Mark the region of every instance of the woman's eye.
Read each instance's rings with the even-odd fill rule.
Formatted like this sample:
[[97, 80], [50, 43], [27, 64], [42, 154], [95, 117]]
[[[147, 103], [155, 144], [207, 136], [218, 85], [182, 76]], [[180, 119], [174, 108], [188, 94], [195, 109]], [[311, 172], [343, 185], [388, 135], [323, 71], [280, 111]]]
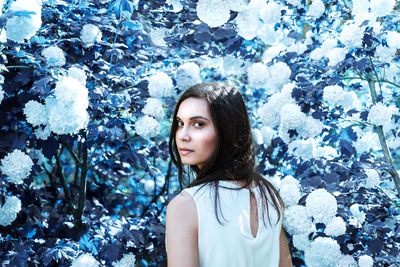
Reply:
[[183, 122], [179, 121], [178, 120], [177, 125], [178, 127], [183, 126]]
[[201, 122], [195, 122], [194, 125], [195, 127], [200, 128], [205, 124]]

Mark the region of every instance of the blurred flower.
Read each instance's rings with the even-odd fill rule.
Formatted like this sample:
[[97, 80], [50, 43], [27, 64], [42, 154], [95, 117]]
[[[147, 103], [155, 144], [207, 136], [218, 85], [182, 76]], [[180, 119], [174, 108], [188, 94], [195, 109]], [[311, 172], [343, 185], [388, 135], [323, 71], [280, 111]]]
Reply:
[[393, 112], [393, 109], [379, 102], [371, 107], [370, 111], [368, 115], [368, 121], [373, 124], [378, 126], [382, 125], [386, 125], [390, 123]]
[[373, 258], [371, 256], [367, 255], [363, 255], [359, 257], [358, 264], [359, 267], [372, 267], [374, 262], [373, 263]]
[[3, 99], [4, 99], [4, 95], [5, 93], [2, 89], [0, 86], [0, 105]]
[[143, 181], [144, 185], [144, 191], [149, 194], [155, 193], [154, 192], [154, 188], [155, 184], [153, 180], [147, 179]]
[[64, 51], [57, 46], [50, 46], [42, 51], [42, 54], [45, 59], [48, 66], [60, 67], [64, 65], [65, 65], [66, 61], [64, 53]]
[[266, 126], [262, 126], [260, 130], [262, 136], [263, 142], [267, 147], [271, 145], [272, 137], [273, 139], [274, 132], [271, 127]]
[[229, 5], [229, 9], [233, 11], [237, 11], [238, 12], [244, 10], [248, 5], [249, 0], [230, 0], [230, 1], [226, 3]]
[[348, 22], [343, 25], [342, 31], [339, 38], [340, 40], [346, 47], [351, 48], [361, 47], [364, 33], [363, 34], [364, 30], [356, 24], [354, 23]]
[[362, 211], [360, 209], [360, 205], [356, 203], [357, 204], [353, 204], [350, 208], [350, 212], [352, 213], [353, 217], [357, 219], [360, 224], [364, 223], [366, 216], [366, 214]]
[[320, 18], [324, 13], [325, 11], [325, 7], [324, 3], [320, 0], [313, 0], [310, 6], [309, 5], [308, 13], [306, 13], [310, 16], [315, 18], [316, 19]]
[[154, 45], [159, 46], [165, 46], [167, 45], [164, 39], [165, 34], [167, 30], [163, 28], [158, 28], [151, 30], [151, 32], [149, 34], [151, 40]]
[[100, 266], [99, 262], [90, 254], [86, 253], [87, 254], [82, 254], [75, 259], [72, 263], [71, 267], [96, 267]]
[[310, 138], [306, 140], [295, 140], [289, 143], [288, 148], [288, 153], [294, 155], [294, 156], [309, 160], [309, 159], [313, 158], [314, 152], [316, 149], [316, 144], [314, 138]]
[[379, 186], [380, 182], [380, 177], [377, 171], [373, 169], [365, 169], [365, 172], [367, 176], [365, 183], [365, 185], [367, 188], [371, 188], [377, 186]]
[[36, 137], [37, 138], [43, 140], [47, 140], [47, 139], [51, 134], [51, 130], [49, 125], [46, 125], [46, 126], [42, 128], [43, 127], [40, 127], [34, 131], [34, 133]]
[[265, 88], [266, 85], [268, 81], [268, 77], [267, 68], [263, 63], [259, 62], [250, 65], [247, 69], [247, 74], [248, 84], [250, 87], [259, 88]]
[[162, 101], [158, 100], [160, 99], [153, 98], [149, 98], [146, 100], [146, 104], [142, 110], [143, 113], [147, 115], [151, 116], [158, 120], [162, 119], [164, 116], [164, 109]]
[[309, 233], [313, 226], [313, 224], [307, 212], [306, 207], [305, 207], [301, 205], [294, 205], [285, 209], [284, 216], [284, 223], [283, 223], [286, 230], [289, 234], [294, 235], [306, 233]]
[[337, 202], [335, 197], [324, 189], [320, 188], [313, 191], [307, 196], [306, 201], [306, 208], [309, 215], [313, 217], [315, 222], [323, 223], [327, 223], [336, 215], [337, 211]]
[[3, 174], [7, 175], [8, 179], [11, 182], [17, 184], [22, 184], [24, 179], [28, 177], [34, 164], [30, 157], [22, 151], [16, 149], [10, 153], [1, 160], [2, 167], [0, 169]]
[[21, 200], [18, 198], [14, 196], [5, 196], [5, 202], [0, 208], [0, 225], [5, 226], [10, 225], [16, 218], [18, 213], [21, 209]]
[[77, 80], [83, 85], [85, 86], [86, 85], [86, 81], [87, 77], [84, 70], [77, 65], [72, 65], [68, 70], [68, 76], [71, 77], [75, 78]]
[[292, 237], [293, 239], [293, 246], [299, 250], [304, 251], [311, 245], [311, 241], [309, 239], [309, 233], [306, 233], [304, 234], [293, 235]]
[[203, 22], [207, 24], [211, 27], [216, 27], [221, 26], [229, 21], [230, 15], [229, 5], [228, 5], [222, 0], [198, 0], [196, 8], [198, 18]]
[[370, 8], [373, 14], [377, 17], [381, 17], [389, 15], [393, 9], [396, 3], [396, 1], [394, 0], [370, 0]]
[[142, 137], [146, 139], [153, 137], [159, 134], [160, 132], [160, 126], [156, 119], [146, 115], [138, 119], [135, 124], [136, 133]]
[[186, 63], [185, 63], [178, 68], [176, 74], [175, 78], [177, 85], [177, 87], [181, 90], [185, 90], [194, 85], [201, 82], [199, 66], [196, 63], [190, 62]]
[[350, 255], [341, 255], [341, 256], [338, 261], [336, 266], [334, 267], [358, 267], [358, 265], [354, 258]]
[[400, 48], [400, 33], [395, 31], [389, 31], [387, 34], [386, 39], [388, 46], [391, 48], [397, 49]]
[[301, 0], [286, 0], [287, 4], [297, 7], [301, 7], [302, 5]]
[[34, 100], [30, 100], [30, 101], [26, 103], [24, 108], [23, 110], [25, 115], [28, 122], [34, 126], [37, 126], [41, 124], [46, 124], [47, 122], [47, 114], [45, 105], [41, 104], [41, 103]]
[[314, 149], [314, 155], [313, 153], [314, 158], [325, 158], [331, 160], [339, 156], [337, 150], [334, 148], [330, 146], [325, 146], [323, 147], [316, 147], [315, 151]]
[[280, 90], [283, 85], [289, 82], [289, 79], [291, 75], [291, 70], [289, 66], [285, 63], [283, 62], [279, 62], [267, 68], [268, 77], [267, 78], [268, 82], [267, 84], [267, 88], [269, 88], [274, 92]]
[[322, 267], [320, 266], [328, 267], [332, 267], [336, 266], [338, 260], [341, 256], [340, 246], [338, 245], [337, 241], [331, 238], [323, 237], [317, 237], [311, 244], [311, 246], [305, 250], [304, 256], [305, 260], [305, 264], [309, 267]]
[[301, 197], [300, 190], [297, 186], [296, 184], [281, 184], [279, 192], [286, 207], [297, 205]]
[[122, 258], [118, 261], [113, 263], [113, 266], [116, 267], [135, 267], [136, 258], [134, 257], [136, 256], [131, 253], [127, 253], [129, 254], [124, 254]]
[[335, 217], [327, 223], [324, 232], [327, 235], [333, 236], [337, 236], [345, 234], [346, 230], [346, 224], [342, 217]]
[[281, 13], [282, 7], [278, 4], [275, 2], [270, 2], [262, 6], [262, 8], [258, 11], [260, 12], [259, 16], [262, 21], [266, 24], [269, 24], [274, 25], [279, 22], [280, 22], [281, 18]]
[[97, 42], [101, 41], [102, 36], [102, 32], [100, 30], [96, 25], [91, 24], [87, 24], [83, 26], [80, 34], [80, 38], [84, 44], [85, 43], [87, 45]]
[[34, 36], [41, 26], [42, 22], [41, 17], [41, 6], [39, 1], [27, 0], [16, 0], [15, 2], [11, 3], [9, 11], [12, 12], [16, 12], [20, 11], [31, 12], [30, 14], [19, 15], [15, 15], [6, 21], [6, 34], [7, 38], [15, 42], [23, 43], [25, 39], [29, 39]]
[[153, 75], [148, 78], [148, 90], [151, 97], [159, 98], [166, 97], [170, 97], [175, 95], [175, 92], [173, 88], [173, 84], [172, 80], [166, 73], [162, 72], [158, 72], [158, 73]]

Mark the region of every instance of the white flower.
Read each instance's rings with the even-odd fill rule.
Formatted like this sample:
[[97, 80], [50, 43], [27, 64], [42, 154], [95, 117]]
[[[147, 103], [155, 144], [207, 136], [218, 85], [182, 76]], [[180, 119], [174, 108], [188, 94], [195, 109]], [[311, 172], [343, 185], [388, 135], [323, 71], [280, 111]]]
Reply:
[[281, 184], [279, 192], [285, 205], [285, 206], [289, 207], [290, 206], [297, 205], [301, 197], [300, 191], [296, 184]]
[[6, 27], [6, 34], [7, 38], [15, 42], [23, 43], [25, 39], [29, 39], [36, 34], [40, 27], [42, 23], [41, 16], [41, 6], [39, 1], [27, 0], [17, 0], [11, 4], [9, 11], [13, 12], [24, 11], [28, 12], [32, 12], [32, 14], [23, 16], [14, 16], [7, 20]]
[[362, 43], [364, 29], [355, 24], [349, 22], [343, 25], [342, 31], [340, 35], [340, 40], [346, 47], [351, 48], [361, 47]]
[[305, 207], [301, 205], [294, 205], [287, 208], [284, 213], [284, 225], [286, 230], [289, 234], [294, 235], [300, 234], [309, 233], [313, 226], [311, 219], [308, 215], [306, 207]]
[[167, 30], [163, 28], [158, 28], [151, 30], [151, 32], [149, 34], [151, 40], [154, 45], [159, 46], [165, 46], [167, 45], [164, 39], [165, 34]]
[[43, 128], [40, 127], [34, 131], [35, 136], [39, 139], [43, 140], [47, 140], [47, 139], [51, 134], [51, 130], [49, 125], [48, 125]]
[[134, 255], [131, 253], [127, 254], [126, 254], [118, 261], [113, 263], [113, 266], [116, 267], [134, 267], [135, 265], [136, 260], [135, 255]]
[[344, 60], [346, 56], [347, 51], [343, 48], [334, 48], [328, 51], [327, 52], [326, 57], [329, 59], [328, 66], [336, 66], [336, 65]]
[[376, 50], [375, 55], [378, 57], [381, 62], [386, 62], [390, 63], [395, 55], [397, 49], [393, 47], [388, 47], [381, 45], [380, 45], [376, 47]]
[[301, 128], [302, 124], [305, 123], [306, 115], [303, 113], [298, 105], [293, 103], [289, 103], [284, 105], [280, 111], [281, 125], [281, 127], [283, 127], [287, 129], [294, 129]]
[[71, 77], [72, 77], [79, 81], [82, 85], [86, 85], [86, 81], [87, 77], [84, 70], [77, 65], [72, 65], [68, 70], [68, 76]]
[[0, 105], [1, 103], [4, 98], [4, 94], [5, 94], [1, 87], [0, 88]]
[[293, 240], [293, 246], [297, 248], [299, 250], [304, 251], [311, 246], [311, 242], [309, 239], [309, 233], [304, 233], [306, 234], [302, 234], [294, 235], [292, 236]]
[[288, 185], [294, 185], [298, 188], [300, 188], [300, 182], [292, 176], [290, 175], [288, 175], [284, 177], [281, 181], [281, 186]]
[[369, 152], [372, 148], [372, 150], [376, 150], [380, 149], [379, 138], [376, 132], [369, 131], [364, 133], [360, 130], [357, 130], [360, 128], [356, 128], [358, 138], [356, 142], [352, 143], [356, 149], [358, 154], [361, 154], [365, 152]]
[[301, 0], [286, 0], [287, 4], [298, 7], [301, 7], [302, 5]]
[[261, 62], [257, 62], [250, 65], [247, 70], [247, 74], [248, 84], [250, 87], [259, 88], [264, 88], [266, 85], [268, 81], [268, 76], [267, 67], [262, 63]]
[[263, 139], [262, 134], [260, 130], [256, 128], [254, 128], [252, 129], [252, 133], [253, 139], [255, 144], [260, 145], [264, 144], [263, 143]]
[[64, 53], [64, 51], [57, 46], [52, 46], [47, 48], [42, 51], [42, 54], [45, 59], [48, 66], [60, 67], [64, 65], [65, 65], [66, 61]]
[[47, 114], [45, 105], [41, 104], [42, 103], [32, 100], [30, 100], [30, 101], [26, 103], [24, 108], [23, 110], [28, 122], [34, 126], [37, 126], [41, 124], [46, 124], [47, 122]]
[[391, 118], [393, 113], [392, 108], [388, 107], [381, 103], [377, 103], [371, 107], [370, 111], [368, 115], [368, 121], [373, 124], [378, 126], [387, 124], [389, 122], [390, 124]]
[[24, 179], [28, 177], [34, 164], [30, 157], [22, 151], [16, 149], [10, 153], [1, 160], [2, 167], [0, 169], [3, 174], [7, 175], [9, 180], [13, 183], [18, 184], [22, 184]]
[[306, 202], [306, 206], [308, 214], [313, 217], [315, 222], [321, 222], [326, 224], [336, 215], [337, 209], [337, 202], [335, 197], [324, 189], [322, 187], [311, 192], [307, 197]]
[[71, 267], [96, 267], [100, 266], [99, 262], [90, 254], [86, 253], [87, 254], [82, 254], [73, 261]]
[[322, 267], [320, 266], [329, 267], [334, 267], [341, 255], [340, 247], [337, 242], [337, 241], [331, 238], [323, 237], [318, 237], [312, 242], [310, 247], [306, 249], [304, 254], [305, 262], [308, 267]]
[[363, 255], [359, 257], [358, 264], [359, 267], [372, 267], [374, 262], [373, 263], [373, 258], [371, 256], [365, 255]]
[[271, 143], [274, 133], [274, 132], [271, 127], [266, 126], [264, 126], [260, 129], [263, 141], [263, 143], [267, 146], [269, 146]]
[[400, 48], [400, 33], [395, 31], [390, 31], [387, 33], [386, 40], [389, 47], [397, 49]]
[[332, 105], [336, 105], [340, 98], [341, 99], [343, 97], [344, 91], [342, 87], [338, 85], [333, 85], [331, 86], [326, 86], [323, 90], [323, 98], [328, 104]]
[[93, 44], [93, 43], [101, 41], [102, 36], [102, 32], [100, 30], [96, 25], [91, 24], [87, 24], [83, 26], [80, 34], [80, 38], [86, 45]]
[[322, 43], [321, 47], [314, 49], [310, 54], [310, 58], [314, 60], [319, 60], [323, 57], [326, 57], [329, 52], [335, 47], [337, 46], [337, 40], [335, 39], [328, 38]]
[[360, 205], [358, 204], [354, 204], [350, 207], [350, 211], [352, 214], [361, 224], [364, 223], [366, 216], [366, 214], [362, 211], [360, 211]]
[[73, 77], [68, 76], [61, 79], [56, 83], [55, 92], [55, 96], [57, 100], [60, 104], [67, 105], [74, 105], [78, 109], [86, 110], [88, 106], [88, 89], [81, 83]]
[[149, 98], [146, 100], [146, 104], [143, 109], [142, 112], [147, 115], [152, 116], [156, 119], [158, 120], [162, 119], [164, 115], [164, 111], [163, 104], [159, 99], [153, 98]]
[[176, 73], [175, 79], [177, 84], [177, 87], [182, 90], [185, 90], [194, 85], [201, 82], [199, 66], [196, 63], [190, 62], [184, 64], [179, 67]]
[[0, 208], [0, 225], [5, 226], [10, 225], [16, 218], [18, 213], [21, 209], [21, 200], [18, 198], [14, 196], [6, 196], [5, 198], [5, 202]]
[[229, 21], [230, 15], [229, 5], [228, 5], [222, 0], [199, 0], [196, 7], [197, 15], [200, 20], [207, 24], [211, 27], [216, 27], [221, 26]]
[[288, 82], [291, 75], [291, 70], [289, 66], [285, 63], [283, 62], [279, 62], [267, 68], [268, 74], [268, 78], [267, 76], [268, 81], [267, 86], [273, 90], [274, 91], [279, 90], [282, 86]]
[[136, 121], [135, 125], [136, 133], [146, 139], [149, 138], [153, 137], [159, 134], [160, 132], [160, 126], [158, 122], [153, 118], [148, 116], [144, 116], [142, 117]]
[[143, 181], [144, 185], [143, 186], [145, 192], [150, 194], [154, 192], [154, 188], [155, 184], [153, 180], [147, 179]]
[[46, 158], [43, 154], [42, 151], [42, 149], [32, 149], [29, 151], [29, 155], [32, 159], [36, 159], [38, 160], [37, 164], [40, 165], [41, 165], [48, 160]]
[[170, 97], [175, 95], [175, 93], [173, 89], [173, 84], [172, 80], [166, 73], [162, 72], [158, 72], [158, 73], [149, 77], [148, 80], [149, 84], [148, 85], [148, 90], [151, 97], [159, 98], [164, 97]]
[[257, 14], [254, 14], [254, 10], [250, 9], [246, 9], [246, 10], [239, 12], [235, 20], [236, 24], [237, 25], [236, 30], [239, 36], [240, 36], [247, 40], [251, 40], [256, 36], [259, 29], [259, 27], [261, 23], [258, 18]]
[[396, 3], [396, 1], [394, 0], [370, 0], [370, 8], [373, 14], [377, 17], [381, 17], [389, 15], [393, 9]]
[[225, 4], [227, 4], [229, 5], [229, 9], [233, 11], [239, 11], [237, 12], [244, 10], [248, 5], [248, 1], [246, 0], [230, 0], [230, 1]]
[[314, 157], [314, 152], [316, 148], [316, 144], [314, 138], [310, 138], [306, 140], [295, 140], [291, 142], [288, 146], [288, 153], [293, 155], [297, 157], [300, 157], [304, 159], [310, 159]]
[[324, 233], [327, 235], [333, 236], [337, 236], [345, 234], [346, 230], [346, 224], [344, 220], [340, 217], [334, 217], [333, 219], [329, 221], [329, 222], [326, 226]]
[[323, 147], [317, 147], [314, 151], [313, 157], [315, 158], [319, 158], [322, 157], [330, 160], [335, 158], [339, 156], [339, 155], [336, 149], [330, 146], [325, 146]]
[[338, 261], [336, 266], [334, 267], [357, 267], [358, 265], [354, 258], [350, 255], [341, 255], [340, 259]]
[[371, 188], [377, 186], [379, 186], [380, 182], [380, 177], [377, 171], [373, 169], [365, 169], [365, 172], [367, 176], [366, 181], [366, 186], [367, 188]]
[[264, 23], [274, 25], [280, 21], [281, 17], [281, 11], [282, 7], [276, 3], [274, 2], [269, 2], [262, 7], [260, 11], [260, 17]]
[[308, 15], [317, 19], [321, 17], [325, 11], [325, 7], [324, 3], [320, 0], [312, 0], [312, 2], [310, 6], [309, 7], [308, 11]]

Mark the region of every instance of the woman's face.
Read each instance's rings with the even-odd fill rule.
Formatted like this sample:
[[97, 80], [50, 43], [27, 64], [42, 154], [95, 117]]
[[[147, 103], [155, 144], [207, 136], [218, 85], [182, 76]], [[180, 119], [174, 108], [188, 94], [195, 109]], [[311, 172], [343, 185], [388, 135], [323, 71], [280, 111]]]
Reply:
[[200, 169], [210, 157], [214, 151], [216, 146], [216, 131], [212, 121], [207, 101], [202, 98], [197, 98], [191, 97], [184, 100], [180, 105], [178, 110], [176, 119], [177, 121], [177, 130], [175, 134], [176, 143], [182, 163], [186, 165], [197, 165]]

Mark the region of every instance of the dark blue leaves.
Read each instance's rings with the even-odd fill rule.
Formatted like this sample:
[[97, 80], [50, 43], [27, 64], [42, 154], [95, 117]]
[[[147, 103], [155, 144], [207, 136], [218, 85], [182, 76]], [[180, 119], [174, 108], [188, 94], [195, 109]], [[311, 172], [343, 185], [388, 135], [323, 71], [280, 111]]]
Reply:
[[351, 142], [347, 140], [340, 140], [339, 147], [340, 145], [340, 151], [342, 155], [342, 156], [346, 157], [350, 157], [356, 155], [356, 151]]

